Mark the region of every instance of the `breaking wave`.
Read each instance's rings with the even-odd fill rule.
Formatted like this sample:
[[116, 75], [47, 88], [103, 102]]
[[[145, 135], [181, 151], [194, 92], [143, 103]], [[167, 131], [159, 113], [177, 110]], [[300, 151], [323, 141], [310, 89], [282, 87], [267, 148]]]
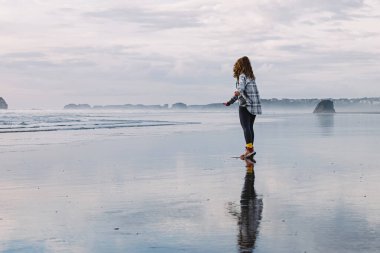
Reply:
[[0, 133], [10, 133], [33, 132], [53, 131], [76, 130], [105, 129], [123, 128], [132, 127], [144, 127], [163, 126], [174, 125], [193, 124], [196, 122], [181, 122], [161, 120], [139, 119], [129, 119], [129, 114], [123, 114], [111, 113], [107, 114], [85, 113], [48, 112], [7, 112], [7, 113], [0, 115]]

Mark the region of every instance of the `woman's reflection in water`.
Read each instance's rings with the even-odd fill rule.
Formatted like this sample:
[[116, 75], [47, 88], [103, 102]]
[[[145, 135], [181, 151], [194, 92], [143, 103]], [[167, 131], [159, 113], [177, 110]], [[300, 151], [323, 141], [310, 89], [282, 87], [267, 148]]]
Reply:
[[259, 230], [259, 226], [262, 216], [263, 207], [263, 203], [262, 199], [257, 197], [254, 187], [255, 176], [254, 167], [254, 163], [246, 160], [246, 167], [247, 169], [244, 184], [241, 195], [240, 206], [241, 210], [239, 215], [237, 215], [239, 228], [238, 243], [240, 252], [253, 252], [255, 245], [256, 240]]

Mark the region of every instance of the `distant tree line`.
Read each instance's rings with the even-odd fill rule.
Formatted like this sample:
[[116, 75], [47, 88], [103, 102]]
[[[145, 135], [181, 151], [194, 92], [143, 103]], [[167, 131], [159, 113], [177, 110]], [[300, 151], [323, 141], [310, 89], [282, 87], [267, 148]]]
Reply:
[[[234, 108], [239, 105], [236, 103], [230, 107], [226, 107], [221, 103], [214, 103], [199, 105], [188, 105], [182, 102], [178, 102], [171, 105], [167, 104], [161, 105], [128, 104], [120, 105], [99, 105], [91, 106], [88, 104], [69, 104], [64, 107], [64, 109], [179, 109], [223, 109]], [[296, 99], [284, 98], [280, 99], [274, 98], [269, 99], [262, 99], [261, 102], [264, 107], [279, 107], [283, 108], [292, 107], [315, 107], [322, 99], [315, 98], [307, 99]], [[352, 106], [359, 107], [369, 107], [380, 108], [380, 97], [374, 97], [370, 98], [364, 97], [366, 98], [341, 98], [337, 99], [329, 98], [323, 98], [333, 101], [334, 105], [340, 107], [348, 107]]]

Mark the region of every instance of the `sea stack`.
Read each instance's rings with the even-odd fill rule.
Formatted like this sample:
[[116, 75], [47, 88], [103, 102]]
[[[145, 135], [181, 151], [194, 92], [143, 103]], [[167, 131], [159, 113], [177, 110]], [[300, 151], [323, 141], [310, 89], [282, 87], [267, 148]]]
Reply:
[[321, 100], [317, 105], [313, 113], [335, 113], [334, 104], [332, 100]]
[[1, 97], [0, 98], [0, 109], [8, 109], [8, 105], [5, 100]]
[[181, 102], [179, 102], [174, 104], [173, 104], [171, 108], [174, 109], [187, 109], [187, 105]]

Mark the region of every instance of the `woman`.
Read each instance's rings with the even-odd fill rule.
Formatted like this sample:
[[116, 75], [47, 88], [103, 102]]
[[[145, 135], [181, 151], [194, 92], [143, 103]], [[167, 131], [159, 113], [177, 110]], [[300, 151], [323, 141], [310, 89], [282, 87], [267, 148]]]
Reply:
[[229, 106], [238, 100], [239, 100], [239, 115], [240, 121], [244, 134], [246, 145], [245, 149], [245, 153], [240, 156], [241, 159], [252, 158], [255, 153], [254, 148], [254, 133], [253, 126], [255, 121], [256, 115], [262, 114], [261, 105], [259, 94], [256, 84], [255, 79], [249, 58], [246, 56], [243, 57], [238, 59], [234, 65], [233, 72], [233, 76], [237, 79], [236, 86], [236, 90], [233, 96], [229, 101], [223, 104]]

